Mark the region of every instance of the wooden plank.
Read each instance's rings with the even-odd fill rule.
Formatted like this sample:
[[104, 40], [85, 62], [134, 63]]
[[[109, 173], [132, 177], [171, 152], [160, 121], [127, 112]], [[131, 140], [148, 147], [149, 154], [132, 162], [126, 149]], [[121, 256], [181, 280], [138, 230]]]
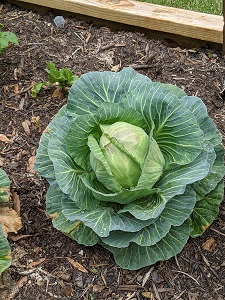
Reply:
[[223, 44], [223, 17], [214, 15], [174, 8], [130, 0], [53, 0], [49, 1], [45, 0], [19, 0], [19, 2], [24, 2], [43, 6], [98, 18], [117, 22], [163, 32], [175, 34], [200, 40]]

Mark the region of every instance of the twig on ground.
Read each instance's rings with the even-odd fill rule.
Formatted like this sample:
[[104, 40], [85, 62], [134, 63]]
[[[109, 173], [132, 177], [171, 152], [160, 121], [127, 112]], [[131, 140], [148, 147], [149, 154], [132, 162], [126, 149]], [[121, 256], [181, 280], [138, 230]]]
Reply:
[[144, 287], [137, 285], [120, 285], [118, 288], [118, 290], [125, 291], [133, 291], [139, 289], [144, 289]]
[[152, 284], [155, 295], [155, 296], [157, 300], [161, 300], [161, 298], [158, 292], [156, 285], [155, 286], [154, 281]]
[[189, 277], [195, 281], [199, 286], [200, 284], [194, 277], [187, 273], [186, 272], [174, 270], [174, 272], [183, 274]]
[[150, 269], [145, 275], [142, 282], [142, 287], [144, 287], [150, 276], [150, 275], [152, 272], [154, 268], [153, 266], [151, 269], [150, 267]]
[[128, 66], [136, 70], [147, 69], [153, 67], [150, 65], [142, 64], [144, 65], [130, 65]]
[[16, 94], [19, 95], [27, 92], [33, 88], [34, 86], [34, 84], [31, 84], [30, 86], [24, 89], [23, 89]]
[[175, 257], [175, 260], [179, 270], [181, 270], [181, 268], [179, 262], [177, 258], [177, 254]]
[[110, 44], [103, 46], [101, 46], [100, 50], [107, 50], [118, 47], [125, 47], [126, 45], [126, 43], [119, 43], [115, 44]]
[[141, 269], [140, 271], [136, 273], [136, 274], [132, 279], [127, 282], [127, 284], [132, 284], [137, 278], [141, 273], [142, 271]]
[[27, 16], [31, 14], [29, 13], [24, 13], [26, 14], [22, 14], [12, 18], [8, 19], [8, 21], [15, 20], [21, 17]]
[[203, 259], [203, 260], [207, 266], [208, 270], [210, 270], [217, 279], [219, 279], [219, 277], [215, 271], [216, 270], [212, 269], [212, 266], [211, 268], [210, 264], [204, 255], [201, 253], [201, 255]]
[[223, 233], [215, 229], [210, 227], [211, 230], [223, 236], [225, 236], [225, 233]]
[[175, 299], [176, 300], [180, 299], [180, 298], [186, 291], [186, 289], [180, 293]]

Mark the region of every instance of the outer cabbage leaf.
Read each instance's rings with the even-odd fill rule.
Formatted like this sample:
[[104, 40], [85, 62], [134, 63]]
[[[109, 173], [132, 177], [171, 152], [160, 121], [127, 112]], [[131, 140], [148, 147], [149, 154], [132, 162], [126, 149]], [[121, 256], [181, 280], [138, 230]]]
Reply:
[[193, 188], [197, 194], [197, 200], [200, 200], [204, 198], [204, 196], [216, 188], [217, 184], [221, 181], [223, 177], [225, 172], [225, 168], [223, 164], [223, 162], [224, 150], [222, 145], [216, 145], [214, 149], [214, 154], [216, 154], [216, 158], [213, 163], [211, 168], [210, 171], [207, 176], [200, 181], [195, 183], [193, 186]]
[[216, 217], [218, 213], [219, 209], [219, 205], [223, 199], [224, 186], [224, 182], [222, 179], [221, 181], [214, 190], [213, 190], [208, 194], [201, 200], [197, 202], [195, 207], [194, 208], [191, 218], [192, 223], [191, 224], [191, 236], [194, 237], [200, 236], [212, 223]]
[[66, 196], [63, 192], [58, 189], [54, 187], [50, 187], [46, 195], [46, 204], [47, 210], [53, 220], [53, 224], [54, 228], [58, 229], [71, 238], [75, 240], [79, 243], [91, 246], [97, 243], [99, 239], [97, 235], [93, 230], [86, 226], [80, 221], [71, 221], [66, 218], [62, 212], [62, 199]]
[[147, 220], [151, 218], [157, 218], [162, 212], [165, 207], [166, 203], [173, 197], [184, 193], [186, 186], [192, 183], [204, 178], [208, 174], [209, 170], [209, 165], [207, 161], [207, 153], [203, 152], [195, 161], [188, 165], [182, 166], [177, 166], [165, 172], [155, 186], [158, 188], [159, 192], [154, 194], [148, 198], [144, 199], [138, 199], [127, 205], [122, 209], [121, 208], [120, 212], [128, 212], [137, 218], [143, 220]]
[[81, 76], [79, 80], [71, 87], [68, 99], [68, 111], [81, 115], [90, 114], [96, 113], [99, 107], [104, 103], [119, 103], [123, 97], [128, 95], [128, 93], [132, 93], [133, 86], [137, 89], [142, 89], [146, 83], [151, 83], [150, 79], [137, 73], [131, 68], [124, 68], [121, 72], [117, 73], [107, 72], [90, 72]]
[[58, 185], [62, 192], [70, 195], [71, 199], [76, 202], [77, 205], [83, 209], [95, 208], [99, 206], [99, 201], [95, 199], [92, 195], [91, 191], [86, 188], [83, 183], [79, 176], [80, 174], [88, 172], [76, 165], [76, 164], [69, 155], [66, 151], [65, 138], [68, 131], [70, 127], [72, 120], [65, 119], [63, 124], [61, 124], [57, 131], [54, 132], [48, 144], [48, 153], [49, 157], [53, 163], [54, 168], [54, 172], [56, 179]]
[[73, 222], [78, 220], [82, 221], [85, 225], [89, 227], [97, 234], [101, 237], [105, 237], [109, 235], [110, 231], [116, 230], [120, 230], [124, 231], [133, 232], [137, 231], [152, 223], [152, 220], [143, 221], [136, 219], [130, 215], [122, 214], [117, 214], [115, 209], [112, 207], [102, 205], [98, 208], [94, 210], [83, 210], [78, 208], [69, 198], [65, 196], [62, 201], [62, 211], [65, 216], [69, 220]]
[[6, 270], [11, 264], [10, 248], [6, 237], [4, 235], [2, 230], [2, 226], [0, 223], [0, 274]]
[[104, 247], [113, 253], [116, 263], [125, 269], [134, 270], [153, 264], [158, 261], [162, 260], [166, 260], [174, 256], [180, 252], [186, 243], [189, 237], [190, 229], [189, 222], [185, 221], [181, 226], [176, 227], [172, 227], [166, 236], [153, 246], [149, 246], [143, 247], [136, 244], [132, 242], [127, 248], [119, 248], [111, 247], [103, 243], [102, 244]]
[[65, 123], [67, 119], [65, 115], [66, 111], [66, 105], [64, 105], [57, 114], [52, 121], [44, 131], [41, 137], [38, 150], [37, 153], [35, 163], [35, 169], [38, 169], [41, 176], [45, 177], [51, 185], [57, 185], [57, 184], [54, 172], [54, 167], [48, 153], [48, 145], [55, 131], [57, 131], [61, 124]]
[[72, 222], [66, 219], [62, 212], [62, 205], [61, 201], [64, 194], [62, 191], [52, 186], [50, 186], [47, 192], [46, 197], [46, 207], [48, 212], [52, 218], [53, 220], [53, 226], [57, 229], [68, 235], [70, 234], [70, 232], [81, 222]]
[[177, 166], [164, 172], [162, 176], [155, 186], [159, 188], [161, 192], [161, 195], [166, 201], [172, 197], [176, 195], [182, 194], [185, 190], [187, 185], [202, 179], [209, 173], [210, 166], [208, 162], [208, 156], [207, 152], [203, 151], [194, 161], [187, 165], [181, 166]]
[[170, 84], [166, 84], [162, 83], [164, 89], [175, 95], [176, 95], [177, 98], [182, 98], [186, 96], [186, 95], [183, 89], [177, 87], [177, 86]]
[[70, 234], [70, 237], [77, 241], [78, 243], [83, 244], [87, 246], [92, 246], [98, 243], [99, 241], [99, 236], [90, 228], [82, 223], [80, 223], [80, 225], [75, 228]]
[[107, 238], [102, 238], [102, 241], [110, 246], [120, 248], [128, 247], [131, 242], [133, 242], [141, 246], [150, 246], [155, 244], [161, 240], [169, 231], [172, 226], [180, 226], [189, 217], [192, 212], [196, 202], [195, 192], [189, 186], [183, 195], [176, 196], [169, 201], [166, 205], [159, 218], [152, 221], [153, 223], [137, 232], [131, 233], [124, 232], [120, 231], [112, 231]]
[[0, 168], [0, 204], [4, 204], [0, 206], [0, 274], [4, 271], [9, 267], [11, 263], [10, 248], [7, 240], [7, 236], [8, 232], [14, 232], [16, 233], [22, 226], [21, 221], [19, 217], [15, 211], [11, 208], [5, 205], [7, 204], [5, 203], [9, 201], [10, 193], [10, 181], [5, 171]]
[[0, 203], [3, 202], [7, 202], [9, 200], [10, 192], [10, 181], [7, 175], [3, 169], [0, 169]]
[[127, 247], [133, 242], [141, 246], [150, 246], [155, 244], [163, 238], [169, 231], [171, 227], [171, 224], [165, 220], [158, 218], [154, 223], [148, 226], [137, 232], [111, 231], [108, 237], [102, 238], [101, 239], [104, 243], [112, 247], [121, 248], [125, 248]]
[[216, 127], [216, 126], [212, 119], [208, 117], [207, 109], [205, 105], [200, 98], [193, 96], [185, 96], [180, 99], [181, 104], [190, 111], [192, 112], [192, 113], [195, 117], [197, 121], [199, 126], [204, 133], [204, 140], [214, 140], [216, 135], [217, 139], [215, 141], [214, 145], [221, 143], [222, 137], [221, 139], [221, 135]]

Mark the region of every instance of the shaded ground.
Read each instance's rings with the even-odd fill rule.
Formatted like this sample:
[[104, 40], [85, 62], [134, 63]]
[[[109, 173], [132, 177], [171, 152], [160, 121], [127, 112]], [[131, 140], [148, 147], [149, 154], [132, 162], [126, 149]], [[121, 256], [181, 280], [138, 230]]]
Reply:
[[[53, 61], [58, 68], [68, 67], [77, 75], [96, 70], [117, 70], [131, 65], [141, 73], [149, 76], [152, 80], [175, 84], [185, 89], [187, 94], [200, 96], [207, 106], [210, 115], [214, 120], [225, 137], [225, 106], [219, 93], [223, 88], [225, 77], [225, 61], [221, 54], [210, 49], [182, 49], [178, 47], [173, 48], [165, 41], [150, 41], [140, 33], [120, 32], [112, 32], [106, 27], [99, 27], [71, 18], [66, 18], [66, 27], [59, 29], [53, 24], [54, 12], [44, 16], [31, 11], [22, 10], [7, 4], [0, 4], [0, 23], [5, 24], [5, 29], [13, 32], [19, 37], [19, 46], [12, 46], [0, 56], [0, 132], [8, 137], [10, 143], [0, 143], [0, 165], [9, 175], [11, 180], [12, 202], [19, 207], [24, 229], [9, 239], [12, 250], [13, 264], [2, 276], [0, 287], [0, 299], [34, 300], [55, 299], [123, 300], [127, 299], [186, 300], [220, 300], [225, 299], [225, 208], [223, 203], [220, 208], [220, 213], [216, 220], [201, 238], [191, 239], [180, 254], [175, 258], [135, 271], [121, 270], [114, 262], [110, 253], [99, 246], [87, 247], [77, 244], [53, 228], [50, 220], [45, 212], [45, 195], [48, 184], [33, 172], [32, 164], [41, 134], [54, 115], [66, 101], [67, 95], [55, 92], [55, 88], [43, 89], [36, 99], [31, 97], [31, 90], [35, 82], [47, 80], [45, 61]], [[77, 269], [68, 261], [67, 256], [82, 265], [87, 271]]]

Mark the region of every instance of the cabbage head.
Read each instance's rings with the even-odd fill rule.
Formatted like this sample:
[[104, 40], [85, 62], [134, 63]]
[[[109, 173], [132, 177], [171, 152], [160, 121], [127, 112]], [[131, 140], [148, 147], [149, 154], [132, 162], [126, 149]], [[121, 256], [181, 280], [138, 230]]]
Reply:
[[37, 153], [35, 168], [50, 184], [46, 197], [47, 210], [53, 220], [53, 226], [81, 244], [91, 246], [98, 243], [113, 253], [116, 263], [123, 268], [133, 270], [168, 259], [180, 252], [190, 237], [200, 236], [215, 219], [223, 196], [223, 177], [225, 172], [223, 158], [224, 152], [221, 142], [221, 135], [213, 121], [209, 117], [205, 106], [199, 98], [187, 95], [176, 86], [154, 82], [130, 68], [125, 68], [118, 73], [108, 72], [91, 72], [83, 75], [72, 85], [68, 98], [68, 103], [60, 110], [42, 135]]

